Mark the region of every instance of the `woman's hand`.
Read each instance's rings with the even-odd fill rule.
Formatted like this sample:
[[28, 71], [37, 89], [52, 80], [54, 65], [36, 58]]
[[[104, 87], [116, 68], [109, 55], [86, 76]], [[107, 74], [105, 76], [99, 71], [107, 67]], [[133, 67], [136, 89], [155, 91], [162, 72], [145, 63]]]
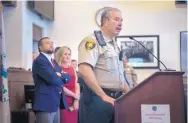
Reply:
[[80, 95], [75, 93], [73, 97], [75, 100], [79, 100], [80, 99]]
[[79, 108], [79, 101], [78, 100], [74, 100], [73, 104], [74, 110], [78, 110]]

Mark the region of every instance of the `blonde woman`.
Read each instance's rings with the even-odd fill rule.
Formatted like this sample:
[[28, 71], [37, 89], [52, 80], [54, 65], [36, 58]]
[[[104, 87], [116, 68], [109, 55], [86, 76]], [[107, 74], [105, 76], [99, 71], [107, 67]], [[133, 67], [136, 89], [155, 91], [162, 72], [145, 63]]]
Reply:
[[[70, 74], [71, 78], [70, 82], [64, 85], [65, 87], [74, 93], [74, 95], [79, 95], [80, 93], [80, 88], [78, 83], [77, 82], [77, 76], [75, 71], [73, 67], [72, 68], [70, 64], [71, 62], [71, 49], [69, 47], [65, 46], [64, 46], [60, 48], [59, 48], [56, 54], [56, 55], [55, 59], [56, 61], [62, 69], [62, 71], [66, 72], [66, 73]], [[70, 95], [67, 95], [66, 98], [67, 103], [69, 107], [69, 110], [63, 109], [60, 110], [60, 119], [61, 123], [77, 123], [78, 121], [78, 116], [79, 100]]]

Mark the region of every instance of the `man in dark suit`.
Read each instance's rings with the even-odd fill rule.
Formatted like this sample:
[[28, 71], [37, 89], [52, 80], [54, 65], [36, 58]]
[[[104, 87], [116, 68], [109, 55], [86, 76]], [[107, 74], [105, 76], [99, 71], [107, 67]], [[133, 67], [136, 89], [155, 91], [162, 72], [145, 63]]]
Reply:
[[40, 53], [38, 57], [34, 60], [32, 69], [34, 82], [35, 84], [35, 98], [34, 102], [33, 109], [36, 113], [36, 123], [60, 123], [60, 117], [59, 110], [60, 100], [61, 96], [62, 96], [64, 107], [67, 108], [63, 91], [64, 83], [68, 82], [70, 80], [70, 76], [68, 74], [61, 72], [61, 69], [55, 61], [51, 58], [51, 54], [53, 53], [53, 42], [48, 37], [44, 37], [38, 41], [38, 45], [39, 51]]

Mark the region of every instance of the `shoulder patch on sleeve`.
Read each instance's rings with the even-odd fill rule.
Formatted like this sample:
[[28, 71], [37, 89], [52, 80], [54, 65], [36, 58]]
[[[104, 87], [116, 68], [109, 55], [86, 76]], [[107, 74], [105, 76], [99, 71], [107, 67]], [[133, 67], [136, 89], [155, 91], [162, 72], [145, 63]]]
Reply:
[[86, 51], [87, 50], [92, 50], [94, 47], [95, 49], [96, 43], [95, 41], [90, 39], [91, 40], [88, 40], [85, 44]]

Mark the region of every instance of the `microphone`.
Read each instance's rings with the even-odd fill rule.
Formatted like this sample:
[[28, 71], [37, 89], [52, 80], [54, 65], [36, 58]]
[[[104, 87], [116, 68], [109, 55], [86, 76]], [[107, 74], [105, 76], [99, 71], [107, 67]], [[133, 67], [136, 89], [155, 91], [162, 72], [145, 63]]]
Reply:
[[[158, 61], [164, 66], [165, 70], [163, 71], [175, 71], [177, 70], [169, 69], [168, 69], [162, 61], [161, 62], [159, 58], [158, 58], [143, 45], [143, 44], [136, 40], [132, 37], [130, 35], [129, 39], [136, 41], [138, 43], [148, 52], [156, 59], [158, 60], [156, 61]], [[160, 67], [159, 70], [161, 71]]]

